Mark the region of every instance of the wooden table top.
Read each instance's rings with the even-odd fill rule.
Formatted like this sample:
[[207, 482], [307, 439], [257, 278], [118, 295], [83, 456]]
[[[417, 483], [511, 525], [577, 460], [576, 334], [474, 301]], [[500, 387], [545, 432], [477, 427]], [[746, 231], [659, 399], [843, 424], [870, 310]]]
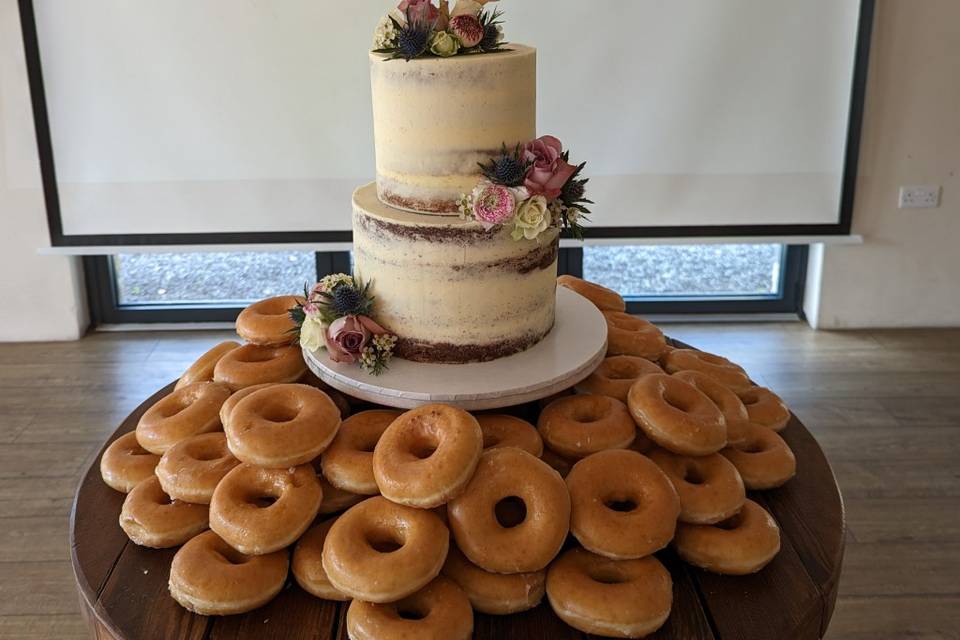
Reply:
[[[714, 575], [684, 564], [669, 550], [657, 554], [674, 577], [674, 607], [666, 624], [652, 638], [659, 640], [805, 640], [823, 637], [835, 605], [844, 545], [844, 514], [842, 501], [833, 473], [818, 443], [794, 415], [782, 435], [796, 455], [798, 474], [782, 488], [764, 492], [750, 492], [750, 497], [769, 510], [781, 527], [781, 551], [767, 567], [755, 575], [738, 577]], [[180, 607], [168, 594], [167, 583], [171, 561], [176, 549], [150, 550], [130, 543], [117, 522], [124, 495], [109, 488], [99, 477], [99, 455], [85, 474], [76, 495], [71, 516], [71, 552], [82, 608], [95, 638], [150, 639], [260, 638], [311, 639], [347, 638], [344, 605], [315, 598], [298, 587], [291, 576], [285, 589], [269, 604], [248, 614], [218, 618], [195, 615]], [[552, 640], [577, 639], [588, 637], [561, 622], [544, 601], [537, 609], [521, 614], [501, 617], [475, 614], [475, 638], [515, 638]], [[140, 416], [155, 402], [173, 389], [172, 383], [149, 398], [128, 416], [104, 446], [135, 428]], [[514, 408], [517, 414], [535, 420], [536, 404]]]

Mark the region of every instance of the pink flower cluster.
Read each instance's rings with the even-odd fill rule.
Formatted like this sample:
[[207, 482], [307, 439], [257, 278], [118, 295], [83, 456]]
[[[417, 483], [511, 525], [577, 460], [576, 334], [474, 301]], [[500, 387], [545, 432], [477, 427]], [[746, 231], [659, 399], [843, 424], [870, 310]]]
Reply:
[[553, 200], [560, 196], [563, 187], [576, 171], [576, 167], [568, 163], [562, 156], [563, 150], [562, 143], [554, 136], [546, 135], [527, 143], [523, 148], [521, 154], [522, 159], [531, 164], [526, 176], [524, 185], [531, 195], [543, 195], [549, 200]]
[[373, 337], [388, 333], [383, 327], [367, 316], [361, 315], [349, 315], [334, 320], [326, 330], [324, 336], [325, 345], [332, 360], [339, 363], [354, 363], [358, 361], [361, 354]]

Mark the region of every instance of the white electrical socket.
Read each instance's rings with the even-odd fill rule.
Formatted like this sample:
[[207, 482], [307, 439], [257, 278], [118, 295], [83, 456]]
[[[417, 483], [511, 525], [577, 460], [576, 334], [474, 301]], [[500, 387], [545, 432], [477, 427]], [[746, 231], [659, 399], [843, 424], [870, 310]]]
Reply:
[[921, 185], [919, 186], [901, 186], [899, 193], [899, 208], [936, 208], [940, 206], [940, 199], [941, 187], [938, 185]]

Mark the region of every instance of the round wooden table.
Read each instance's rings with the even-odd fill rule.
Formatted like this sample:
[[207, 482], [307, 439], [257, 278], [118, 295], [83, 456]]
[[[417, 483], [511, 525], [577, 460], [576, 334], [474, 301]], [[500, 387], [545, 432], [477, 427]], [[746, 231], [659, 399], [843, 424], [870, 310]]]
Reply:
[[[673, 611], [665, 626], [650, 638], [684, 640], [812, 640], [824, 636], [836, 599], [844, 545], [844, 514], [841, 496], [824, 453], [795, 415], [782, 434], [798, 460], [798, 475], [779, 490], [752, 493], [751, 498], [768, 508], [781, 526], [782, 550], [771, 564], [757, 574], [743, 577], [717, 576], [686, 565], [671, 550], [657, 554], [673, 575], [674, 589]], [[264, 607], [247, 614], [220, 618], [195, 615], [180, 607], [168, 594], [167, 585], [171, 561], [176, 549], [149, 550], [130, 543], [117, 523], [124, 495], [109, 488], [99, 477], [99, 455], [83, 477], [71, 513], [71, 551], [81, 604], [93, 637], [138, 640], [161, 638], [173, 640], [234, 638], [319, 639], [347, 637], [344, 621], [346, 606], [312, 597], [297, 586], [292, 578], [278, 597]], [[587, 637], [562, 623], [545, 603], [524, 614], [501, 617], [476, 614], [474, 637], [484, 639], [512, 638], [558, 640]], [[157, 400], [172, 391], [172, 383], [144, 402], [124, 421], [104, 446], [135, 428], [140, 416]], [[511, 408], [512, 412], [535, 422], [538, 405], [534, 403]]]

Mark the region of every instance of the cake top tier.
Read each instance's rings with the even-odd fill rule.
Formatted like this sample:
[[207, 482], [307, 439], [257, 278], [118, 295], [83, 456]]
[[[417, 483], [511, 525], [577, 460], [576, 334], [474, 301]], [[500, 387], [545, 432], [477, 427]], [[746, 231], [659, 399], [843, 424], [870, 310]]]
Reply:
[[503, 47], [503, 35], [499, 11], [487, 9], [483, 6], [492, 0], [457, 0], [452, 9], [448, 0], [440, 0], [438, 7], [432, 0], [402, 0], [395, 10], [382, 18], [375, 31], [373, 46], [374, 51], [393, 57], [408, 60], [424, 57], [447, 57], [497, 52]]

